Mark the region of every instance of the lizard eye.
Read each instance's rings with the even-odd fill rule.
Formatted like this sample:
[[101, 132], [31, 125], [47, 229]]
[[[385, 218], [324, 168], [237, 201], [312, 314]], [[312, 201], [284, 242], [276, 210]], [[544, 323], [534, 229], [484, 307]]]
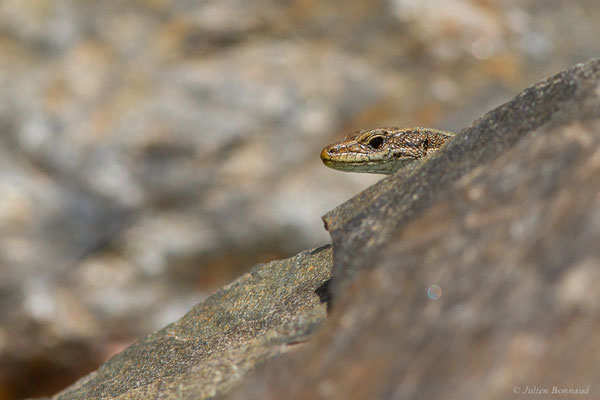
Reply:
[[383, 137], [379, 136], [375, 136], [369, 140], [367, 144], [371, 147], [376, 150], [380, 148], [383, 144], [384, 140]]

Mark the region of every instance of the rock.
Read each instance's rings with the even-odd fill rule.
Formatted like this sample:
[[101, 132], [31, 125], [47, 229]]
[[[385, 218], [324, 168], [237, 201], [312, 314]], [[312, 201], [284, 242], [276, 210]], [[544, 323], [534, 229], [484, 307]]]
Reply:
[[136, 343], [107, 362], [99, 369], [55, 396], [54, 399], [91, 399], [158, 398], [163, 399], [206, 398], [221, 394], [267, 359], [285, 352], [294, 351], [314, 333], [326, 317], [325, 305], [321, 300], [321, 287], [329, 277], [331, 265], [331, 250], [328, 245], [299, 254], [294, 257], [257, 266], [238, 280], [220, 290], [198, 305], [181, 319]]
[[323, 146], [356, 129], [392, 124], [430, 126], [453, 130], [466, 126], [476, 117], [504, 102], [530, 83], [600, 53], [600, 8], [595, 0], [571, 2], [479, 0], [423, 0], [306, 2], [271, 0], [154, 0], [150, 1], [4, 0], [0, 1], [0, 241], [0, 386], [8, 397], [20, 398], [54, 393], [142, 337], [178, 319], [196, 303], [255, 264], [289, 256], [330, 241], [319, 217], [380, 178], [364, 174], [342, 174], [323, 168], [317, 155]]
[[325, 318], [323, 303], [331, 256], [329, 247], [305, 252], [293, 258], [260, 266], [206, 300], [179, 321], [138, 342], [54, 399], [208, 398], [218, 396], [231, 399], [264, 398], [404, 398], [427, 399], [452, 398], [511, 398], [520, 394], [590, 394], [600, 377], [600, 345], [596, 334], [600, 321], [600, 303], [593, 294], [600, 290], [600, 94], [600, 58], [573, 67], [527, 89], [515, 99], [484, 116], [433, 157], [380, 182], [326, 216], [335, 251], [334, 302], [327, 325], [298, 352], [281, 353], [313, 335]]
[[[414, 219], [418, 219], [425, 210], [429, 210], [436, 202], [445, 201], [457, 188], [456, 181], [476, 168], [483, 168], [528, 135], [542, 127], [547, 130], [566, 122], [583, 120], [594, 116], [599, 112], [597, 100], [598, 60], [576, 66], [527, 89], [513, 100], [490, 112], [466, 129], [441, 152], [435, 155], [422, 165], [414, 165], [374, 185], [342, 206], [327, 214], [323, 219], [331, 234], [335, 251], [333, 288], [337, 289], [352, 278], [359, 270], [375, 266], [372, 262], [389, 240]], [[359, 248], [361, 257], [357, 257]]]
[[378, 184], [325, 217], [334, 240], [335, 266], [333, 279], [336, 299], [328, 325], [303, 352], [272, 363], [225, 398], [294, 398], [371, 399], [375, 398], [450, 399], [515, 398], [520, 394], [555, 395], [592, 394], [600, 377], [600, 344], [597, 333], [600, 322], [600, 302], [595, 294], [600, 288], [600, 59], [573, 67], [530, 88], [511, 101], [481, 118], [430, 160]]

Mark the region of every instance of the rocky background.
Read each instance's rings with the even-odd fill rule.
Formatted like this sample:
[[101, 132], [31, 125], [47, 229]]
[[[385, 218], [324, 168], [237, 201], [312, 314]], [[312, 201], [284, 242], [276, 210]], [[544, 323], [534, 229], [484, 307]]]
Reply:
[[324, 216], [333, 243], [256, 267], [192, 308], [185, 316], [135, 343], [71, 386], [53, 396], [51, 400], [212, 399], [417, 399], [518, 399], [534, 395], [543, 399], [556, 398], [597, 397], [600, 374], [600, 344], [597, 333], [600, 322], [600, 303], [595, 295], [600, 288], [600, 58], [576, 65], [526, 89], [509, 102], [485, 114], [435, 154], [369, 187]]
[[255, 263], [280, 258], [330, 241], [319, 217], [380, 177], [338, 173], [324, 168], [318, 159], [319, 148], [354, 129], [384, 125], [425, 125], [458, 131], [486, 111], [513, 97], [524, 87], [562, 69], [600, 54], [600, 10], [596, 1], [398, 0], [371, 2], [254, 1], [228, 0], [199, 2], [186, 0], [119, 1], [63, 0], [0, 0], [0, 395], [0, 400], [52, 394], [144, 335], [175, 320], [210, 293]]

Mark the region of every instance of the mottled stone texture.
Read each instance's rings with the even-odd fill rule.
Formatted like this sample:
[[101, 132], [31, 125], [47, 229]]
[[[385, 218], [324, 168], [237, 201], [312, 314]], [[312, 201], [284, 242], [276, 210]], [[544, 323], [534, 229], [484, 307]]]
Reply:
[[254, 0], [0, 0], [0, 400], [52, 395], [139, 339], [176, 320], [197, 303], [256, 264], [286, 257], [330, 241], [319, 217], [382, 178], [371, 174], [344, 174], [324, 168], [318, 157], [320, 149], [356, 130], [387, 126], [425, 126], [455, 131], [464, 128], [478, 116], [509, 100], [531, 83], [600, 54], [600, 8], [597, 0], [448, 0], [308, 1]]
[[326, 313], [320, 288], [329, 277], [331, 266], [331, 248], [326, 246], [301, 253], [295, 257], [258, 266], [233, 283], [220, 290], [193, 309], [180, 320], [145, 338], [111, 359], [99, 369], [52, 398], [59, 399], [165, 399], [206, 398], [221, 394], [264, 360], [300, 347], [325, 319]]
[[[570, 69], [526, 90], [514, 100], [493, 111], [462, 132], [455, 142], [424, 164], [380, 183], [325, 217], [334, 239], [336, 298], [328, 325], [303, 353], [273, 363], [227, 398], [250, 398], [413, 399], [496, 399], [519, 398], [517, 394], [532, 390], [541, 398], [551, 398], [553, 389], [589, 392], [581, 398], [597, 398], [600, 394], [600, 341], [597, 334], [600, 322], [600, 188], [600, 59]], [[442, 296], [432, 301], [426, 293], [432, 285], [440, 285]]]
[[[335, 271], [332, 313], [324, 329], [300, 351], [274, 358], [312, 335], [324, 318], [322, 299], [331, 254], [328, 248], [302, 253], [294, 258], [261, 266], [199, 305], [181, 320], [134, 345], [55, 399], [143, 399], [207, 398], [218, 394], [231, 399], [329, 398], [334, 399], [507, 399], [532, 390], [539, 398], [552, 397], [552, 391], [580, 391], [595, 399], [600, 392], [600, 344], [597, 333], [600, 326], [600, 219], [600, 59], [575, 66], [528, 89], [512, 101], [485, 115], [429, 160], [380, 182], [325, 217], [334, 240]], [[434, 284], [441, 288], [441, 297], [434, 300], [427, 294]], [[256, 374], [241, 382], [241, 377], [258, 368]]]
[[595, 117], [600, 113], [597, 100], [599, 72], [598, 60], [579, 65], [530, 87], [511, 101], [485, 115], [474, 123], [446, 146], [444, 151], [431, 157], [426, 163], [402, 170], [389, 179], [380, 182], [325, 216], [324, 220], [331, 234], [335, 251], [334, 274], [334, 288], [341, 286], [359, 270], [372, 267], [372, 259], [379, 255], [382, 247], [409, 222], [418, 218], [436, 202], [445, 201], [457, 188], [457, 180], [477, 168], [482, 168], [511, 148], [524, 137], [537, 130], [547, 131], [559, 125]]

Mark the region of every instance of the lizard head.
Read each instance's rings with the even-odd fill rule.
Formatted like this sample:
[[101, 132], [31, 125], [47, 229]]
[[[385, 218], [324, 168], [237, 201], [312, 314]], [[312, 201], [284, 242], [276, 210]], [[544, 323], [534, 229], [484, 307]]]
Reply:
[[325, 147], [321, 153], [321, 158], [325, 165], [336, 170], [368, 173], [391, 174], [408, 164], [426, 156], [441, 147], [454, 134], [447, 132], [425, 128], [410, 128], [406, 129], [394, 128], [379, 128], [368, 130], [361, 130], [350, 135], [338, 142]]

